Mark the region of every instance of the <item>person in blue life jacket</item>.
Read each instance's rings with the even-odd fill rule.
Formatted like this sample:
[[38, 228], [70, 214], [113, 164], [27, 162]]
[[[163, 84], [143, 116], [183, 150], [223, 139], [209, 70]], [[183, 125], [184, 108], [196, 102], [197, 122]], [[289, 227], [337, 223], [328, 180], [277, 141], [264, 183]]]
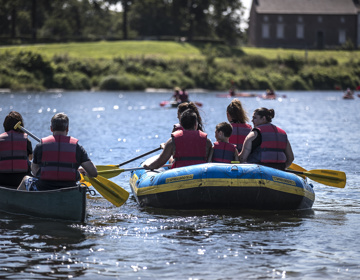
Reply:
[[231, 136], [233, 128], [228, 122], [222, 122], [217, 125], [215, 131], [215, 137], [217, 141], [214, 144], [208, 160], [208, 162], [229, 163], [233, 161], [239, 161], [238, 154], [239, 153], [236, 147], [236, 145], [229, 143], [229, 137]]
[[36, 178], [25, 176], [17, 190], [39, 191], [56, 189], [74, 186], [80, 179], [80, 173], [92, 177], [97, 177], [97, 170], [95, 166], [89, 158], [87, 153], [83, 147], [78, 144], [78, 139], [72, 137], [67, 135], [69, 130], [69, 119], [67, 115], [63, 113], [57, 113], [52, 117], [50, 128], [53, 134], [41, 139], [40, 143], [35, 146], [34, 153], [34, 157], [31, 166], [32, 173]]
[[274, 168], [284, 170], [290, 166], [294, 159], [294, 155], [289, 141], [286, 132], [280, 128], [272, 124], [271, 122], [275, 115], [274, 110], [261, 107], [263, 108], [256, 109], [253, 114], [252, 120], [254, 127], [245, 140], [242, 150], [239, 155], [240, 163], [255, 163]]
[[174, 162], [172, 168], [187, 166], [197, 164], [206, 163], [212, 148], [212, 144], [211, 140], [207, 138], [207, 134], [199, 130], [198, 127], [197, 114], [189, 108], [181, 114], [180, 121], [183, 130], [179, 130], [171, 134], [171, 136], [165, 144], [162, 152], [157, 159], [150, 164], [145, 164], [143, 168], [152, 170], [162, 167], [173, 155]]
[[245, 138], [250, 132], [252, 128], [251, 125], [247, 124], [249, 120], [247, 113], [244, 109], [241, 101], [237, 99], [233, 99], [228, 106], [226, 112], [228, 121], [229, 121], [233, 128], [232, 134], [229, 139], [229, 143], [235, 144], [239, 152], [241, 151]]
[[204, 133], [204, 128], [200, 114], [198, 108], [194, 102], [184, 102], [178, 106], [177, 115], [178, 121], [179, 119], [179, 123], [175, 124], [174, 124], [172, 132], [174, 132], [178, 130], [183, 130], [182, 126], [180, 124], [180, 118], [182, 113], [187, 110], [190, 109], [196, 113], [197, 117], [198, 124], [198, 128], [196, 129], [203, 131]]
[[21, 114], [15, 111], [11, 111], [5, 118], [3, 123], [4, 133], [0, 134], [0, 185], [14, 188], [18, 187], [24, 176], [31, 175], [30, 166], [33, 155], [32, 144], [27, 135], [19, 129], [14, 130], [14, 127], [19, 121], [24, 128], [24, 122]]

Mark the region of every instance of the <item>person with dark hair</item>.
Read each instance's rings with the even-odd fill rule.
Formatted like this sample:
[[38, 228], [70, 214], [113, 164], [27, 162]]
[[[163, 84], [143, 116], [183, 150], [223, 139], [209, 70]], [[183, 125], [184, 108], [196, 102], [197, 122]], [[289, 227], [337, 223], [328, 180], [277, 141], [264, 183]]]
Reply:
[[280, 128], [270, 123], [275, 115], [274, 109], [260, 108], [254, 111], [252, 120], [254, 127], [252, 131], [248, 135], [245, 140], [241, 153], [239, 154], [240, 162], [256, 163], [282, 170], [290, 166], [294, 159], [293, 152], [289, 141], [286, 132]]
[[69, 130], [69, 119], [67, 115], [63, 113], [57, 113], [52, 117], [50, 128], [53, 134], [41, 139], [41, 143], [37, 144], [34, 150], [34, 158], [31, 167], [32, 173], [36, 178], [25, 176], [18, 188], [20, 190], [36, 191], [49, 190], [75, 186], [76, 182], [80, 180], [80, 172], [90, 177], [97, 177], [97, 170], [95, 166], [89, 158], [87, 153], [83, 147], [78, 144], [78, 139], [72, 137], [67, 135]]
[[[193, 102], [184, 102], [178, 106], [177, 115], [177, 116], [180, 122], [180, 120], [181, 114], [188, 109], [190, 109], [196, 113], [197, 117], [198, 124], [198, 128], [197, 129], [204, 132], [204, 128], [200, 114], [198, 109], [195, 103]], [[173, 131], [171, 132], [174, 132], [178, 130], [182, 130], [183, 129], [179, 122], [173, 126]]]
[[24, 133], [19, 129], [14, 130], [14, 127], [19, 121], [24, 128], [24, 122], [21, 114], [15, 111], [11, 111], [5, 118], [3, 125], [5, 132], [0, 135], [0, 185], [2, 186], [17, 187], [25, 175], [30, 175], [30, 163], [33, 154], [31, 141], [28, 139], [27, 134]]
[[163, 151], [155, 161], [150, 164], [145, 164], [143, 168], [152, 170], [159, 168], [163, 165], [173, 156], [174, 162], [171, 168], [174, 168], [192, 165], [206, 163], [212, 148], [211, 140], [207, 138], [207, 134], [199, 130], [198, 129], [198, 124], [197, 115], [193, 110], [189, 109], [181, 113], [180, 122], [184, 130], [179, 130], [172, 133], [170, 139], [165, 144]]
[[180, 91], [179, 100], [180, 98], [180, 103], [189, 102], [189, 95], [185, 88], [184, 88]]
[[237, 99], [233, 99], [227, 108], [227, 118], [233, 128], [232, 134], [229, 139], [229, 143], [235, 144], [238, 151], [241, 151], [245, 138], [250, 132], [252, 128], [251, 125], [247, 124], [249, 120], [246, 112], [243, 108], [242, 103]]
[[233, 129], [231, 125], [227, 122], [222, 122], [217, 125], [215, 131], [215, 137], [217, 141], [214, 143], [213, 148], [209, 157], [209, 162], [231, 163], [233, 161], [239, 161], [238, 154], [239, 152], [234, 144], [229, 143], [229, 137], [231, 136]]

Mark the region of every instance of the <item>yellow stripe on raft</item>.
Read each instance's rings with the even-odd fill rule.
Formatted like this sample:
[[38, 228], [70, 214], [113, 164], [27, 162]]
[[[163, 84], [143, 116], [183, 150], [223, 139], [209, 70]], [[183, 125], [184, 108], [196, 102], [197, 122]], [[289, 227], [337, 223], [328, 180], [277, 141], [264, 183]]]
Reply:
[[286, 193], [302, 196], [314, 201], [315, 197], [314, 193], [304, 189], [296, 186], [295, 181], [283, 178], [273, 176], [274, 181], [261, 179], [240, 179], [218, 178], [196, 179], [190, 179], [191, 175], [187, 181], [185, 176], [178, 176], [184, 178], [181, 181], [175, 180], [166, 184], [152, 186], [140, 188], [137, 188], [136, 184], [138, 177], [134, 174], [130, 182], [137, 196], [141, 196], [153, 194], [173, 191], [201, 187], [238, 187], [236, 188], [247, 187], [255, 188], [257, 187], [270, 189]]

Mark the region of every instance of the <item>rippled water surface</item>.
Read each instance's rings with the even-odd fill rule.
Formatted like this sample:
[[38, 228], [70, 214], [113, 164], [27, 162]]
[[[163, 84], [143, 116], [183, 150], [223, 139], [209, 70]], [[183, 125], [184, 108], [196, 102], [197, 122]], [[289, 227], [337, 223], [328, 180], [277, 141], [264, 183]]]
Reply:
[[[140, 209], [131, 194], [127, 203], [117, 209], [100, 195], [88, 197], [88, 221], [82, 224], [70, 223], [0, 213], [0, 279], [275, 279], [358, 279], [360, 271], [360, 243], [359, 239], [360, 217], [359, 203], [360, 199], [360, 97], [353, 100], [343, 100], [340, 92], [281, 92], [287, 97], [280, 100], [273, 101], [254, 98], [240, 98], [250, 116], [257, 107], [274, 108], [276, 113], [273, 123], [286, 130], [295, 154], [295, 162], [308, 170], [317, 169], [329, 169], [345, 171], [347, 175], [347, 184], [344, 190], [313, 182], [316, 195], [313, 210], [305, 212], [243, 211], [181, 211], [157, 209]], [[57, 112], [66, 112], [70, 119], [70, 134], [78, 139], [88, 152], [95, 164], [118, 164], [157, 147], [169, 138], [172, 125], [177, 122], [176, 109], [162, 108], [158, 103], [169, 98], [172, 93], [120, 92], [67, 92], [63, 93], [0, 93], [0, 116], [1, 122], [10, 110], [17, 110], [23, 115], [26, 128], [39, 137], [49, 135], [50, 118]], [[192, 100], [202, 102], [201, 113], [209, 136], [213, 142], [215, 124], [226, 120], [226, 108], [231, 99], [215, 97], [217, 93], [194, 92], [189, 95]], [[130, 192], [129, 173], [123, 173], [112, 180]], [[127, 168], [139, 166], [143, 158], [123, 166]]]

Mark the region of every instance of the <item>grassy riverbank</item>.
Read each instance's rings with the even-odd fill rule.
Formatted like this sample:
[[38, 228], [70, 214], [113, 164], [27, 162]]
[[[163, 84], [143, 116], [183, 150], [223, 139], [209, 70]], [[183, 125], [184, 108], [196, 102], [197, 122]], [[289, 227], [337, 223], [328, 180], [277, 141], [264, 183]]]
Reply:
[[175, 86], [190, 88], [203, 88], [211, 90], [228, 90], [232, 80], [238, 90], [251, 90], [271, 88], [277, 89], [312, 90], [354, 87], [360, 84], [360, 51], [319, 51], [307, 50], [262, 49], [245, 47], [232, 48], [222, 45], [212, 45], [171, 42], [143, 41], [123, 41], [119, 42], [103, 42], [52, 44], [0, 47], [0, 56], [2, 63], [0, 67], [0, 88], [9, 88], [13, 90], [45, 90], [51, 88], [61, 88], [69, 90], [88, 90], [94, 88], [105, 90], [141, 90], [149, 87], [162, 88], [171, 88]]

